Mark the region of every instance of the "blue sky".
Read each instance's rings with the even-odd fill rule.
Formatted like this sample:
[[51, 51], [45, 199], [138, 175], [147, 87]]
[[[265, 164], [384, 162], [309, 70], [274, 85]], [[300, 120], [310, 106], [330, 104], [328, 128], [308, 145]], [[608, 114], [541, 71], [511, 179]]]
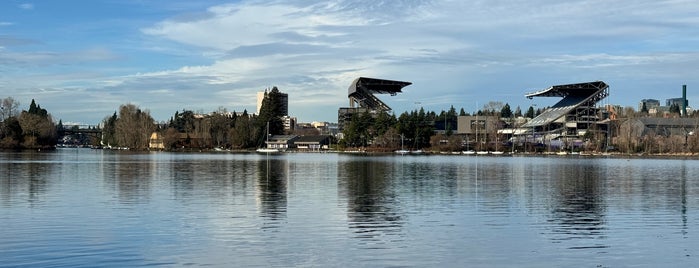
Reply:
[[699, 1], [586, 1], [529, 0], [525, 1], [470, 1], [440, 0], [346, 1], [342, 0], [252, 1], [106, 0], [26, 1], [6, 0], [0, 2], [0, 97], [14, 97], [26, 110], [32, 98], [59, 120], [95, 124], [113, 113], [121, 104], [132, 103], [150, 111], [156, 121], [168, 120], [176, 111], [184, 109], [207, 112], [223, 107], [230, 111], [255, 110], [256, 92], [275, 85], [290, 95], [289, 112], [303, 121], [336, 121], [338, 107], [348, 105], [347, 88], [354, 78], [361, 76], [414, 82], [398, 96], [380, 96], [397, 114], [421, 107], [437, 111], [453, 106], [471, 112], [490, 101], [500, 101], [523, 107], [552, 105], [557, 99], [525, 99], [526, 93], [559, 84], [602, 80], [611, 85], [608, 103], [634, 107], [643, 98], [663, 99], [681, 96], [681, 85], [687, 84], [690, 106], [699, 100]]

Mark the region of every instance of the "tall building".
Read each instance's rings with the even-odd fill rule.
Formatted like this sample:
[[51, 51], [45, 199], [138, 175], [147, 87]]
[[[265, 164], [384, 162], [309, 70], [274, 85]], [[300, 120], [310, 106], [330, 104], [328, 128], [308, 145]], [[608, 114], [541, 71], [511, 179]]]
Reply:
[[659, 101], [655, 99], [642, 99], [639, 104], [638, 109], [638, 111], [642, 111], [643, 109], [644, 103], [647, 111], [658, 107], [660, 106], [660, 101]]
[[[287, 116], [289, 115], [288, 108], [288, 94], [280, 92], [280, 103], [281, 107], [280, 107], [283, 116]], [[268, 90], [267, 89], [263, 92], [257, 92], [257, 114], [260, 114], [260, 112], [264, 98], [265, 98], [266, 94], [268, 94]], [[276, 88], [275, 86], [273, 89]]]
[[671, 99], [666, 99], [666, 106], [669, 106], [676, 105], [681, 108], [682, 108], [684, 103], [685, 107], [689, 105], [688, 102], [689, 101], [684, 98], [669, 98]]

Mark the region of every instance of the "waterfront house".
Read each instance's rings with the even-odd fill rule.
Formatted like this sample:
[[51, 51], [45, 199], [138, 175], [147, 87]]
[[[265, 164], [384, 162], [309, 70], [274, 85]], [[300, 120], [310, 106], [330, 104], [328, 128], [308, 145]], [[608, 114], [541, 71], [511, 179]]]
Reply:
[[297, 139], [294, 143], [295, 147], [300, 150], [314, 151], [318, 151], [322, 149], [328, 149], [330, 141], [331, 136], [327, 135], [310, 135], [308, 136], [302, 136]]

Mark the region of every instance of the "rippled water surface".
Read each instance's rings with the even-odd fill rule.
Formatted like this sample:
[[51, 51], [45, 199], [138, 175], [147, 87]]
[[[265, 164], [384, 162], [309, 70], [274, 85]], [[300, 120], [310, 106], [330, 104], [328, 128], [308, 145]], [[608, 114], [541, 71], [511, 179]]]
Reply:
[[688, 267], [699, 265], [699, 161], [554, 157], [410, 156], [369, 156], [326, 154], [289, 154], [269, 156], [253, 154], [206, 154], [130, 153], [83, 149], [63, 149], [51, 152], [0, 152], [0, 267], [123, 267], [127, 266], [300, 267]]

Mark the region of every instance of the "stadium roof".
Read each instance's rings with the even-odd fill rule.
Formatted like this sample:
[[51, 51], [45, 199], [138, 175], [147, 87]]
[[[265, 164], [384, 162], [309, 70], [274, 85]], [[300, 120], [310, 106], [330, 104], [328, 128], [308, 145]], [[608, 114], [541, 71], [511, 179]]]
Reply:
[[599, 91], [606, 89], [608, 85], [602, 81], [594, 81], [596, 82], [591, 82], [572, 84], [558, 85], [552, 86], [546, 89], [526, 94], [526, 97], [530, 99], [534, 97], [566, 97], [570, 95], [581, 96], [589, 96], [593, 95]]
[[363, 77], [359, 77], [352, 82], [348, 89], [348, 95], [351, 105], [357, 103], [360, 107], [367, 108], [374, 110], [379, 110], [390, 111], [391, 109], [383, 102], [377, 98], [374, 94], [389, 94], [393, 96], [402, 92], [402, 88], [412, 84], [411, 82], [396, 81]]
[[543, 90], [527, 94], [526, 98], [541, 97], [563, 97], [563, 99], [551, 107], [547, 109], [538, 116], [526, 123], [523, 127], [532, 127], [548, 125], [569, 113], [574, 109], [584, 104], [591, 106], [608, 95], [607, 90], [609, 86], [605, 83], [601, 81], [572, 84], [560, 85], [553, 86]]

